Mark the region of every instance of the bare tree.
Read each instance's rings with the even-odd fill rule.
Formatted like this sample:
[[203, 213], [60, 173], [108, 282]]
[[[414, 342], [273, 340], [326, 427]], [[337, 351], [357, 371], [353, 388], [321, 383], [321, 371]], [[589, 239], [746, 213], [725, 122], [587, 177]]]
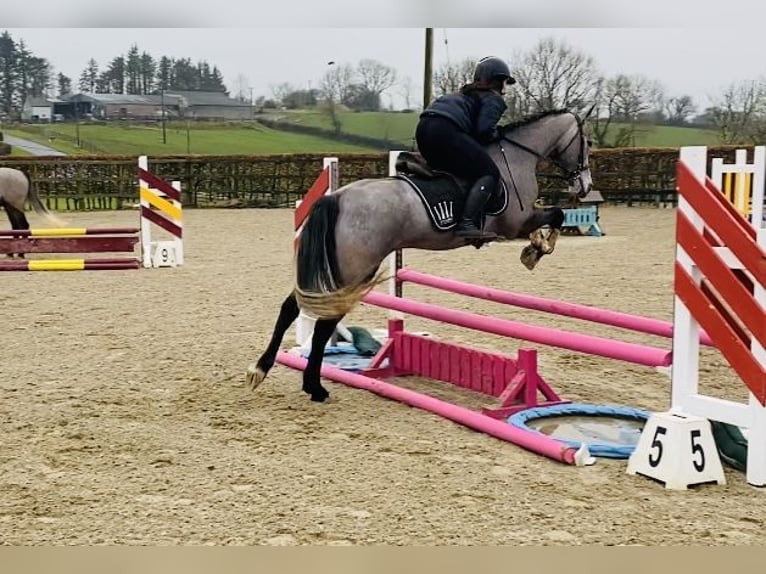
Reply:
[[472, 81], [477, 59], [466, 58], [458, 62], [444, 64], [435, 71], [433, 75], [433, 92], [436, 97], [451, 93], [456, 93], [463, 85]]
[[684, 95], [679, 97], [671, 97], [664, 102], [664, 112], [668, 122], [673, 125], [685, 125], [689, 119], [696, 111], [696, 107], [690, 95]]
[[658, 83], [640, 75], [633, 75], [619, 74], [608, 82], [615, 95], [616, 113], [621, 121], [633, 122], [637, 121], [639, 117], [652, 109], [662, 97], [662, 90]]
[[275, 86], [270, 86], [271, 91], [275, 101], [280, 105], [282, 105], [286, 96], [291, 93], [295, 91], [295, 89], [289, 82], [283, 82]]
[[324, 97], [329, 101], [340, 102], [344, 100], [349, 94], [350, 86], [355, 83], [355, 72], [353, 67], [348, 64], [336, 64], [326, 71], [321, 81], [320, 87]]
[[338, 103], [347, 99], [351, 92], [352, 87], [354, 83], [354, 70], [349, 64], [336, 65], [325, 72], [320, 85], [321, 91], [325, 99], [325, 109], [329, 116], [335, 132], [340, 133], [342, 128], [342, 124], [338, 111]]
[[611, 78], [600, 78], [595, 82], [594, 113], [589, 122], [593, 140], [599, 147], [622, 147], [635, 145], [635, 135], [643, 117], [653, 110], [657, 110], [662, 99], [662, 90], [659, 84], [640, 75], [619, 74]]
[[404, 99], [405, 109], [412, 109], [411, 104], [412, 99], [412, 95], [414, 88], [413, 81], [411, 77], [406, 75], [401, 79], [400, 86], [400, 93]]
[[528, 113], [559, 108], [566, 108], [580, 113], [593, 103], [596, 93], [596, 85], [599, 75], [593, 58], [553, 38], [546, 38], [541, 40], [529, 51], [518, 58], [518, 64], [513, 67], [513, 73], [519, 83], [514, 87], [519, 95], [519, 108], [524, 113]]
[[761, 111], [755, 119], [749, 131], [749, 139], [751, 144], [758, 145], [763, 145], [764, 141], [766, 141], [766, 111]]
[[713, 123], [718, 128], [720, 141], [725, 144], [740, 144], [752, 139], [764, 130], [762, 125], [766, 120], [766, 84], [762, 81], [748, 80], [729, 85], [723, 92], [720, 97], [716, 98], [713, 105], [709, 110]]
[[370, 93], [380, 96], [385, 91], [394, 85], [396, 81], [396, 72], [394, 68], [385, 65], [374, 59], [363, 59], [358, 62], [356, 72], [359, 79], [358, 82], [362, 87]]

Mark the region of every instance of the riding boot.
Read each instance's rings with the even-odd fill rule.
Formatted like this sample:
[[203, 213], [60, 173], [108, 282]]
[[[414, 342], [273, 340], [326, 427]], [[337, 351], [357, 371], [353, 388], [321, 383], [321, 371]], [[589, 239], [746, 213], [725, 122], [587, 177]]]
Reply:
[[474, 183], [466, 199], [461, 220], [457, 224], [455, 230], [455, 234], [459, 236], [486, 240], [496, 238], [496, 234], [489, 232], [485, 232], [477, 226], [477, 221], [480, 221], [481, 211], [491, 197], [492, 193], [491, 184], [492, 178], [488, 176], [483, 176]]

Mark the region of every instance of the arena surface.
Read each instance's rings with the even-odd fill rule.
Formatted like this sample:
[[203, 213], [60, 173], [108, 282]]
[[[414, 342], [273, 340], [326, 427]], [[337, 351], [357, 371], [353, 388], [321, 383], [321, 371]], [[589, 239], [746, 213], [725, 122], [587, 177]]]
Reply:
[[[601, 459], [588, 468], [568, 467], [422, 411], [330, 382], [331, 404], [312, 404], [300, 390], [300, 374], [278, 365], [255, 394], [245, 387], [244, 369], [263, 350], [291, 279], [292, 212], [288, 210], [211, 210], [186, 212], [186, 264], [183, 268], [132, 271], [5, 273], [0, 278], [4, 322], [0, 376], [0, 542], [10, 545], [146, 544], [151, 545], [512, 545], [535, 544], [570, 545], [755, 545], [765, 543], [766, 505], [758, 501], [766, 492], [747, 485], [742, 473], [726, 468], [727, 486], [704, 485], [685, 492], [668, 491], [650, 479], [625, 475], [626, 461]], [[440, 253], [406, 252], [405, 263], [425, 271], [467, 281], [667, 319], [672, 315], [672, 263], [674, 255], [674, 209], [603, 208], [604, 238], [564, 237], [533, 273], [517, 260], [524, 242]], [[640, 367], [540, 346], [540, 371], [561, 395], [571, 400], [663, 410], [669, 405], [668, 377]], [[666, 340], [408, 286], [405, 293], [422, 300], [502, 317], [669, 346]], [[465, 344], [512, 353], [520, 343], [415, 318], [407, 324]], [[702, 377], [705, 391], [729, 398], [744, 398], [742, 388], [715, 351], [704, 354]], [[131, 226], [137, 223], [136, 212], [66, 214], [69, 226]], [[346, 324], [383, 327], [384, 312], [371, 307], [355, 311]], [[479, 398], [426, 383], [418, 387], [473, 407], [483, 404]], [[43, 223], [32, 214], [33, 227]]]

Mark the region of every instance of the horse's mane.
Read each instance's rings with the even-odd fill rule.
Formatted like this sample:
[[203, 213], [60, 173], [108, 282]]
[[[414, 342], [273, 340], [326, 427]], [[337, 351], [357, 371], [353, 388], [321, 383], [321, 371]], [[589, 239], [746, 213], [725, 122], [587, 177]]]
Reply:
[[529, 125], [542, 119], [549, 116], [570, 113], [572, 112], [567, 109], [554, 109], [550, 110], [546, 110], [532, 114], [506, 124], [502, 126], [503, 132], [507, 133], [519, 128]]

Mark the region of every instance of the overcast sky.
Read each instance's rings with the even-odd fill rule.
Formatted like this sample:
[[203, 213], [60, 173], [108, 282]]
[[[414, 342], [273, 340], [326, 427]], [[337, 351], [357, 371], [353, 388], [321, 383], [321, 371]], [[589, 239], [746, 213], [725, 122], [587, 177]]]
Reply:
[[[362, 58], [373, 58], [395, 68], [398, 74], [412, 78], [415, 103], [422, 99], [422, 86], [425, 31], [420, 27], [398, 28], [243, 28], [9, 28], [14, 40], [23, 39], [33, 53], [49, 60], [56, 70], [72, 78], [75, 85], [89, 58], [94, 57], [103, 69], [113, 57], [126, 54], [132, 42], [154, 56], [188, 57], [195, 61], [204, 60], [219, 67], [231, 91], [239, 74], [246, 76], [254, 95], [271, 95], [270, 86], [286, 81], [300, 87], [317, 86], [330, 61], [353, 64]], [[716, 94], [730, 82], [766, 77], [763, 35], [755, 28], [716, 28], [698, 26], [674, 28], [434, 28], [434, 68], [449, 61], [494, 54], [510, 61], [518, 51], [528, 50], [539, 38], [553, 36], [592, 56], [604, 74], [642, 74], [661, 82], [668, 95], [690, 94], [701, 107], [709, 103], [707, 96]], [[401, 90], [395, 87], [390, 90], [394, 105], [402, 105]], [[766, 12], [765, 3], [758, 2], [757, 11]]]

